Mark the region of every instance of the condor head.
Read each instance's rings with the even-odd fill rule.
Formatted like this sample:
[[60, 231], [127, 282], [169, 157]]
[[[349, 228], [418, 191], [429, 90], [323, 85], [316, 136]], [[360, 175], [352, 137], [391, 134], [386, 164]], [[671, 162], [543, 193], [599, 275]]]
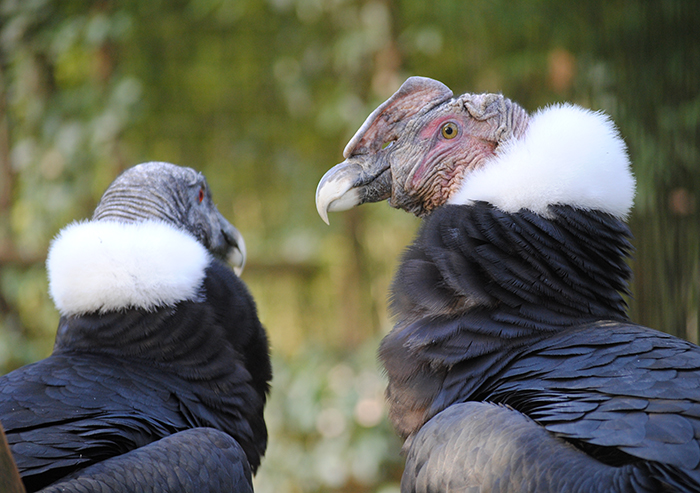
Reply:
[[501, 143], [521, 135], [527, 126], [528, 115], [522, 108], [499, 94], [465, 94], [455, 99], [451, 90], [439, 81], [421, 77], [410, 77], [395, 94], [372, 113], [351, 140], [344, 151], [345, 160], [328, 171], [319, 183], [316, 194], [317, 209], [324, 221], [328, 222], [327, 212], [345, 210], [360, 204], [388, 199], [391, 206], [422, 216], [445, 203], [458, 189], [464, 175], [482, 166], [484, 162], [495, 155]]

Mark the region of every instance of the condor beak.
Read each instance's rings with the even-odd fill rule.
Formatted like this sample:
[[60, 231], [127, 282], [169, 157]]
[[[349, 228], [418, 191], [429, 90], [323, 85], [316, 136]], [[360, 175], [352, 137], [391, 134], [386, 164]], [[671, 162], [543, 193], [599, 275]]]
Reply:
[[229, 223], [228, 224], [229, 227], [222, 229], [226, 242], [229, 246], [228, 254], [226, 256], [226, 260], [233, 269], [236, 275], [240, 276], [243, 270], [246, 260], [247, 255], [245, 242], [243, 237], [238, 230]]
[[318, 213], [325, 223], [329, 225], [328, 212], [343, 211], [367, 202], [376, 202], [389, 198], [391, 194], [391, 174], [388, 161], [375, 154], [353, 156], [338, 164], [325, 173], [318, 185], [316, 193], [316, 204]]

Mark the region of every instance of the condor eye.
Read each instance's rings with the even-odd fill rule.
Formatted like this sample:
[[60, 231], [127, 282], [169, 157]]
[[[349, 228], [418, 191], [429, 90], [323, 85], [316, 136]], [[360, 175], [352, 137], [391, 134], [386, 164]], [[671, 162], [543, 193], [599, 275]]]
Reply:
[[202, 203], [204, 199], [205, 195], [205, 192], [204, 187], [200, 187], [198, 194], [198, 203]]
[[452, 139], [458, 135], [458, 128], [456, 124], [452, 122], [447, 122], [442, 126], [441, 131], [441, 135], [446, 139]]

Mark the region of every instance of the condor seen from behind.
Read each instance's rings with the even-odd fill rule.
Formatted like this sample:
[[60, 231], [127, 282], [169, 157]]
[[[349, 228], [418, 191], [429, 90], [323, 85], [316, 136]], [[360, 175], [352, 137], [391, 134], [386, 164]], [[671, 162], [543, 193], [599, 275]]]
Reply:
[[267, 435], [263, 414], [271, 373], [267, 338], [247, 288], [225, 261], [229, 260], [239, 271], [246, 257], [242, 236], [217, 210], [203, 174], [167, 163], [147, 163], [127, 170], [108, 187], [90, 221], [73, 223], [61, 231], [50, 247], [47, 265], [51, 295], [61, 315], [53, 353], [47, 358], [0, 377], [0, 419], [27, 491], [67, 491], [199, 491], [252, 491], [251, 479], [266, 449]]
[[316, 198], [320, 215], [327, 221], [327, 212], [385, 199], [393, 206], [424, 218], [416, 239], [404, 254], [393, 284], [391, 305], [397, 323], [381, 344], [380, 356], [389, 378], [387, 393], [391, 421], [405, 441], [407, 460], [402, 482], [402, 491], [579, 491], [700, 491], [700, 348], [688, 342], [629, 322], [622, 294], [628, 291], [630, 236], [625, 220], [633, 203], [634, 183], [625, 146], [609, 117], [571, 105], [555, 105], [530, 115], [509, 99], [497, 94], [464, 94], [456, 98], [446, 86], [432, 79], [413, 77], [370, 115], [343, 152], [346, 160], [326, 173], [318, 186]]

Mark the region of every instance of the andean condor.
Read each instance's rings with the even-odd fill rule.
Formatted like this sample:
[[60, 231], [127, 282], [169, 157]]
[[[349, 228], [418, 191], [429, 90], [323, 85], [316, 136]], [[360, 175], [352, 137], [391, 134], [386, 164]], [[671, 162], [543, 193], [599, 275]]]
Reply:
[[167, 163], [145, 163], [126, 170], [105, 191], [90, 221], [75, 222], [61, 231], [51, 245], [47, 261], [50, 293], [61, 315], [53, 353], [46, 359], [20, 368], [0, 378], [0, 419], [27, 491], [100, 491], [205, 492], [252, 491], [251, 474], [255, 472], [266, 449], [267, 435], [263, 412], [271, 376], [268, 341], [248, 289], [225, 261], [241, 269], [246, 258], [242, 235], [218, 212], [203, 174]]
[[388, 376], [389, 418], [405, 441], [406, 465], [401, 483], [403, 492], [474, 491], [512, 492], [557, 491], [700, 491], [700, 347], [629, 321], [622, 293], [628, 292], [630, 233], [625, 221], [633, 202], [634, 186], [625, 144], [608, 116], [571, 105], [555, 105], [531, 114], [499, 94], [464, 94], [456, 98], [445, 85], [430, 79], [413, 77], [369, 116], [344, 150], [345, 161], [328, 171], [319, 184], [315, 200], [321, 217], [327, 221], [327, 213], [389, 198], [389, 204], [424, 218], [416, 238], [405, 252], [392, 285], [391, 306], [397, 323], [381, 344], [379, 354]]

